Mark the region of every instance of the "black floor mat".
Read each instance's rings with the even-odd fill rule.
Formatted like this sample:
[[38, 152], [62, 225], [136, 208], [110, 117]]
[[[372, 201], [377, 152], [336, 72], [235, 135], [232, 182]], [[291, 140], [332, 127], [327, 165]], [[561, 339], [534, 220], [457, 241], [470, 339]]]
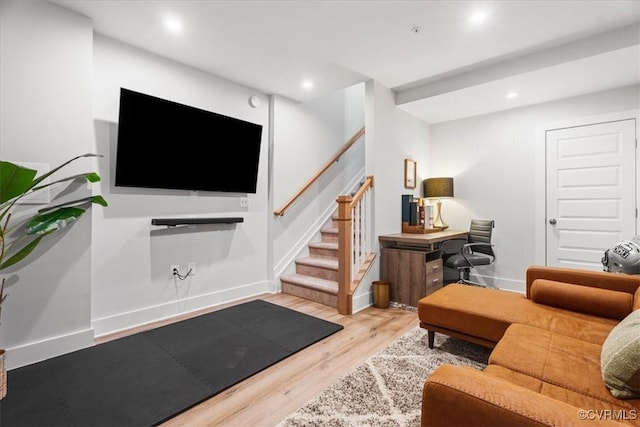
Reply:
[[0, 423], [1, 427], [24, 426], [101, 426], [120, 427], [156, 425], [168, 419], [308, 346], [340, 330], [343, 326], [260, 300], [256, 300], [155, 329], [105, 343], [9, 371], [7, 384], [8, 394], [0, 403]]

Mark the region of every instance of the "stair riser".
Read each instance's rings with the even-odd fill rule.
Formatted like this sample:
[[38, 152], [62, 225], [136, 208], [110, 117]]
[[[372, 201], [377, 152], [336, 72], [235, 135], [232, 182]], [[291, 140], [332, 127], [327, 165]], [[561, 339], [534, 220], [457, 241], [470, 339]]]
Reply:
[[338, 243], [338, 234], [336, 233], [325, 232], [321, 232], [321, 239], [323, 242]]
[[306, 265], [296, 264], [296, 273], [309, 276], [330, 280], [337, 281], [338, 275], [336, 270], [321, 268], [323, 267], [318, 267]]
[[313, 247], [309, 248], [309, 255], [313, 257], [316, 257], [330, 259], [337, 259], [338, 253], [338, 249], [311, 248]]
[[285, 282], [281, 282], [281, 287], [282, 293], [293, 295], [322, 304], [333, 307], [337, 307], [337, 298], [335, 295], [331, 295], [318, 291], [298, 286]]
[[[339, 237], [338, 233], [331, 231], [321, 231], [321, 240], [324, 242], [338, 243]], [[359, 234], [360, 233], [354, 233], [354, 238], [358, 238]]]

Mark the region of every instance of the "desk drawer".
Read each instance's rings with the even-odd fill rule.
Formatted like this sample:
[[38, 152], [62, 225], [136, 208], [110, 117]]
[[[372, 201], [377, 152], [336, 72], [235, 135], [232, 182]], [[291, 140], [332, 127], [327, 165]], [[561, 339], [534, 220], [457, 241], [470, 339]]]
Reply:
[[443, 286], [443, 268], [442, 259], [438, 258], [438, 259], [430, 261], [425, 264], [425, 296], [428, 295]]
[[382, 255], [380, 276], [381, 280], [390, 282], [390, 297], [391, 301], [416, 307], [419, 299], [442, 287], [443, 279], [443, 266], [439, 251], [426, 252], [414, 249], [382, 248], [381, 255]]

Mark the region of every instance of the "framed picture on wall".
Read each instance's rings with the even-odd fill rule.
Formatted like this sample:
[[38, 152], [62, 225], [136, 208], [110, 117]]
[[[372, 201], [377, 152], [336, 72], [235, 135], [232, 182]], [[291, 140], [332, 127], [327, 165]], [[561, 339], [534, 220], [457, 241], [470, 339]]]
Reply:
[[416, 188], [416, 161], [409, 159], [404, 159], [404, 187], [407, 188], [412, 188], [410, 189]]

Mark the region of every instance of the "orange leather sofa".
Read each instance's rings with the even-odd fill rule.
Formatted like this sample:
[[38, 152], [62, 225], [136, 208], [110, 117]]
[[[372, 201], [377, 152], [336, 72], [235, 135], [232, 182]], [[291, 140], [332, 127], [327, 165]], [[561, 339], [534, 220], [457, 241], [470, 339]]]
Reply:
[[[429, 346], [433, 347], [433, 333], [438, 332], [493, 348], [486, 368], [481, 371], [469, 367], [442, 365], [426, 380], [423, 389], [421, 422], [423, 426], [617, 426], [640, 425], [640, 398], [616, 398], [604, 380], [601, 365], [601, 352], [609, 336], [618, 324], [627, 327], [629, 317], [637, 322], [640, 306], [640, 276], [531, 265], [526, 272], [526, 295], [508, 291], [457, 284], [450, 284], [420, 300], [417, 307], [420, 326], [428, 330]], [[632, 381], [636, 388], [640, 386], [639, 368]], [[640, 333], [640, 323], [635, 323], [631, 334]]]

